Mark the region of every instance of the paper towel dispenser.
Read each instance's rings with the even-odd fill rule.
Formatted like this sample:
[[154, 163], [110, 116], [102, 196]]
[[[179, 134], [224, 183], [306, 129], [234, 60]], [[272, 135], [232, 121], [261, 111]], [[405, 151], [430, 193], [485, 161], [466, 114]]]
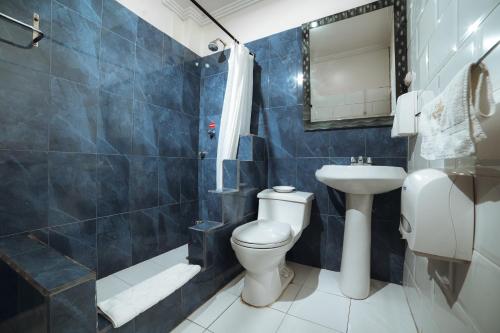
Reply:
[[418, 254], [458, 260], [471, 260], [473, 248], [474, 218], [474, 196], [473, 177], [469, 175], [450, 173], [434, 169], [424, 169], [412, 173], [405, 179], [402, 190], [400, 232], [407, 241], [410, 249]]

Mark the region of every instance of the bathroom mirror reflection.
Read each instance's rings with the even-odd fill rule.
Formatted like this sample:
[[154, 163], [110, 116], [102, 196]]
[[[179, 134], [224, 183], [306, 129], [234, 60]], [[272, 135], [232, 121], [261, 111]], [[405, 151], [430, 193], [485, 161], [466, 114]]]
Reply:
[[400, 66], [405, 61], [403, 48], [395, 42], [395, 32], [394, 8], [384, 3], [377, 2], [320, 19], [303, 25], [304, 79], [304, 98], [305, 102], [304, 115], [305, 128], [309, 130], [345, 127], [358, 127], [388, 125], [392, 124], [392, 110], [395, 105], [397, 93], [397, 62]]

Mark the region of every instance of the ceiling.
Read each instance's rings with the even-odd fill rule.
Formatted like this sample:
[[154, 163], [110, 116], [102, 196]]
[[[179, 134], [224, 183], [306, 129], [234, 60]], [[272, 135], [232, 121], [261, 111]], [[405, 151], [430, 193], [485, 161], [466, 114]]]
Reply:
[[357, 16], [330, 24], [311, 29], [310, 35], [311, 47], [311, 59], [315, 62], [321, 62], [329, 59], [342, 58], [357, 53], [357, 51], [368, 51], [372, 49], [385, 48], [391, 45], [393, 18], [392, 6], [365, 14]]
[[[260, 1], [262, 0], [198, 0], [197, 2], [213, 16], [217, 19], [219, 19]], [[200, 25], [205, 25], [210, 23], [210, 19], [200, 11], [188, 0], [162, 0], [162, 3], [177, 14], [182, 20], [190, 19], [196, 22]]]

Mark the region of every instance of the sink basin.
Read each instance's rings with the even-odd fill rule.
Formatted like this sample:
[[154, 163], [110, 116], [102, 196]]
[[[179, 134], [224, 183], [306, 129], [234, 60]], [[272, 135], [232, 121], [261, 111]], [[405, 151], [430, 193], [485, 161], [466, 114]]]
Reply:
[[394, 190], [402, 186], [406, 173], [403, 168], [387, 166], [352, 165], [326, 165], [316, 171], [316, 178], [321, 182], [340, 191], [353, 194], [378, 194]]
[[370, 290], [370, 261], [371, 239], [371, 220], [373, 197], [374, 195], [394, 190], [402, 186], [406, 173], [403, 168], [386, 166], [356, 165], [325, 165], [315, 173], [317, 180], [331, 187], [346, 193], [346, 212], [340, 278], [340, 288], [343, 294], [350, 298], [361, 299], [368, 297]]

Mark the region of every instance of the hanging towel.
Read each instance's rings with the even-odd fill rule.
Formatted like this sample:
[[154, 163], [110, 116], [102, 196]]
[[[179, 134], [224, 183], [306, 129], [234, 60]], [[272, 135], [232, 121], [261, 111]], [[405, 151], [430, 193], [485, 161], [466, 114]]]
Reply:
[[112, 323], [114, 328], [120, 327], [159, 302], [174, 292], [182, 286], [199, 272], [201, 267], [197, 265], [190, 265], [181, 263], [167, 269], [162, 272], [131, 287], [116, 295], [97, 304], [99, 311]]
[[223, 161], [227, 159], [235, 159], [236, 157], [239, 140], [240, 135], [246, 135], [250, 133], [251, 113], [253, 86], [253, 56], [251, 56], [248, 49], [243, 45], [234, 43], [228, 63], [228, 76], [225, 93], [218, 141], [216, 165], [216, 186], [217, 190], [223, 190]]
[[480, 116], [489, 117], [494, 113], [495, 107], [489, 73], [484, 63], [477, 66], [471, 63], [458, 72], [441, 94], [436, 97], [423, 107], [419, 123], [419, 131], [422, 136], [421, 155], [426, 159], [431, 160], [457, 158], [475, 155], [475, 145], [486, 137], [478, 118]]
[[397, 99], [396, 109], [394, 114], [393, 125], [391, 133], [391, 137], [402, 137], [411, 136], [416, 134], [416, 122], [415, 117], [416, 111], [418, 107], [418, 91], [413, 91], [402, 95]]

